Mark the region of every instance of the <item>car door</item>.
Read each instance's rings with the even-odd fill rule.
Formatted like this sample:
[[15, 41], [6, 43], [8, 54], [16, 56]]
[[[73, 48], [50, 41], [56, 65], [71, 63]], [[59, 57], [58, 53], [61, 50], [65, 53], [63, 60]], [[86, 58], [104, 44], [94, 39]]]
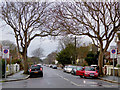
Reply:
[[81, 69], [77, 67], [76, 74], [77, 75], [83, 75], [84, 71], [84, 68], [81, 68]]

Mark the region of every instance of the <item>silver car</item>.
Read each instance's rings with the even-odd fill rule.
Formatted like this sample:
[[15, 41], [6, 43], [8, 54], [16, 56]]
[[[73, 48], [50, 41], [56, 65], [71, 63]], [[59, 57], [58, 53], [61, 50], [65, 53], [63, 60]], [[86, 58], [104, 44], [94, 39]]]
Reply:
[[66, 72], [71, 73], [72, 69], [76, 66], [67, 66], [66, 71]]
[[66, 72], [66, 68], [69, 66], [65, 66], [63, 70], [65, 72]]

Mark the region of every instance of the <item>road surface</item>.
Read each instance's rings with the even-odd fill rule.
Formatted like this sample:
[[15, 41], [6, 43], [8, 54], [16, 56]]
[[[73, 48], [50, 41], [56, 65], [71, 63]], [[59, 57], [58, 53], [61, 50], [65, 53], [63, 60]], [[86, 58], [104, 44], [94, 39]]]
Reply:
[[97, 79], [93, 79], [89, 78], [90, 79], [80, 78], [79, 76], [75, 76], [64, 72], [63, 71], [58, 69], [54, 69], [47, 67], [43, 66], [44, 76], [42, 77], [38, 77], [30, 78], [26, 80], [18, 81], [9, 82], [5, 82], [2, 84], [2, 88], [118, 88], [118, 84], [111, 83]]

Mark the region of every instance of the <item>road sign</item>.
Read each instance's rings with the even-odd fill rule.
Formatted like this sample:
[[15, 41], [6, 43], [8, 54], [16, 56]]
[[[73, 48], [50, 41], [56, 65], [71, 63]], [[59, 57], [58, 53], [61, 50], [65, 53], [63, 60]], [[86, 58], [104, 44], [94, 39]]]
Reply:
[[2, 55], [3, 53], [2, 58], [6, 59], [9, 58], [9, 46], [3, 46], [2, 53]]
[[115, 46], [111, 46], [110, 49], [110, 58], [117, 58], [117, 50]]
[[7, 62], [7, 58], [9, 58], [9, 46], [3, 46], [2, 49], [2, 58], [6, 59], [5, 60], [5, 80], [6, 78], [6, 68]]
[[116, 46], [111, 46], [110, 49], [110, 58], [112, 58], [113, 60], [113, 80], [116, 78], [114, 77], [115, 75], [114, 66], [114, 58], [117, 58], [117, 51]]

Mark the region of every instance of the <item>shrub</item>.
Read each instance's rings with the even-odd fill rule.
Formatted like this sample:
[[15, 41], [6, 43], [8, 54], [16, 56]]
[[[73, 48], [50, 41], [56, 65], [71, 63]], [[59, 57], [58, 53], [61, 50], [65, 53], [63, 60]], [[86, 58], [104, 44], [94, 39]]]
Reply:
[[120, 68], [120, 64], [118, 64], [115, 66]]

